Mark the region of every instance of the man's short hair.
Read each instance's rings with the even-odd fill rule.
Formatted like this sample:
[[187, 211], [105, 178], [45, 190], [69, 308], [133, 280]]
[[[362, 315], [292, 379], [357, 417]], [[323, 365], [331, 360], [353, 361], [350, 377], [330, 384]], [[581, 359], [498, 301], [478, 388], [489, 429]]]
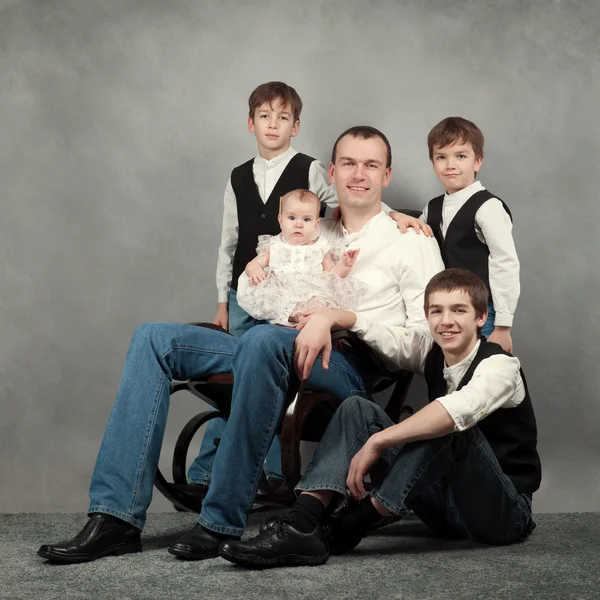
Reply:
[[333, 146], [331, 162], [335, 164], [337, 147], [340, 140], [346, 136], [350, 136], [361, 139], [370, 139], [378, 136], [385, 144], [387, 151], [387, 155], [386, 168], [391, 167], [392, 161], [392, 154], [390, 142], [386, 136], [379, 130], [370, 126], [362, 125], [360, 126], [354, 126], [348, 129], [339, 135]]
[[472, 122], [461, 117], [448, 117], [433, 127], [428, 136], [429, 159], [433, 161], [433, 155], [434, 147], [443, 148], [458, 142], [463, 144], [470, 143], [474, 151], [476, 158], [483, 158], [484, 136], [480, 129]]
[[316, 216], [318, 219], [321, 207], [321, 203], [318, 197], [312, 192], [308, 190], [304, 189], [297, 189], [289, 192], [280, 198], [280, 214], [282, 214], [284, 210], [287, 200], [293, 197], [304, 203], [315, 203], [315, 208]]
[[457, 290], [461, 290], [469, 295], [477, 317], [481, 317], [487, 310], [488, 305], [489, 293], [485, 284], [479, 277], [469, 270], [456, 268], [449, 268], [438, 273], [430, 280], [425, 289], [424, 296], [424, 303], [425, 313], [428, 314], [430, 296], [434, 293], [439, 292], [449, 292]]
[[293, 115], [294, 122], [299, 120], [303, 105], [300, 97], [294, 88], [280, 81], [272, 81], [260, 85], [252, 92], [248, 100], [249, 108], [249, 117], [253, 120], [256, 109], [267, 102], [273, 107], [273, 103], [280, 103], [285, 106], [289, 105]]

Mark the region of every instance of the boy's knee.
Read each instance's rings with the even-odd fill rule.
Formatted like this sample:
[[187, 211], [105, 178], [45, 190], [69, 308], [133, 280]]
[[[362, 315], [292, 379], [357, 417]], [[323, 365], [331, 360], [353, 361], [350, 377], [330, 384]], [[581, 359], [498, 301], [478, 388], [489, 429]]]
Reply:
[[372, 414], [374, 405], [372, 401], [366, 399], [359, 396], [351, 396], [344, 400], [341, 405], [340, 409], [344, 415], [353, 414], [359, 415]]

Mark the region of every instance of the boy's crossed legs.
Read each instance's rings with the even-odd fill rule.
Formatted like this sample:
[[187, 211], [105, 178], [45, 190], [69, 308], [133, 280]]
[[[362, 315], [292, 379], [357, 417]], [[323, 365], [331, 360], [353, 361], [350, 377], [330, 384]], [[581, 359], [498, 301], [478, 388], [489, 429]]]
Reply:
[[[372, 492], [353, 510], [332, 525], [335, 547], [349, 549], [358, 543], [376, 521], [386, 514], [401, 515], [405, 506], [411, 509], [438, 534], [461, 537], [488, 544], [506, 544], [524, 539], [533, 529], [530, 497], [517, 492], [511, 480], [503, 473], [487, 441], [478, 427], [430, 440], [414, 442], [385, 450], [380, 458], [386, 470], [382, 480], [376, 483]], [[325, 519], [325, 509], [337, 495], [346, 496], [346, 480], [353, 456], [359, 451], [370, 436], [393, 424], [382, 408], [357, 396], [347, 399], [335, 414], [306, 472], [296, 489], [302, 493], [289, 515], [258, 536], [245, 542], [227, 542], [221, 546], [220, 555], [239, 564], [262, 567], [296, 564], [322, 564], [329, 557], [329, 547], [321, 526]], [[362, 516], [357, 521], [356, 512]]]

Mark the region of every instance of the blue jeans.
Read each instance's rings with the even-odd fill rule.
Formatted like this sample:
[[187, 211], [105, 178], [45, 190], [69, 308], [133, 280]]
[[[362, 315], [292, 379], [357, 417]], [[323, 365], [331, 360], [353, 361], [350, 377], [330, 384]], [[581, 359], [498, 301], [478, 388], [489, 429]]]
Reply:
[[240, 307], [237, 301], [237, 294], [235, 290], [231, 289], [229, 295], [229, 303], [228, 307], [229, 323], [228, 329], [231, 334], [236, 337], [241, 337], [247, 330], [256, 325], [261, 324], [266, 324], [267, 321], [255, 319]]
[[[206, 424], [198, 455], [189, 467], [187, 477], [189, 483], [196, 484], [209, 485], [213, 463], [216, 451], [214, 440], [222, 438], [226, 423], [224, 419], [216, 418], [211, 420]], [[231, 289], [229, 297], [229, 332], [236, 337], [240, 337], [251, 327], [261, 324], [266, 324], [266, 321], [256, 320], [238, 306], [236, 290]], [[266, 458], [264, 468], [265, 473], [269, 479], [283, 480], [281, 461], [281, 448], [279, 436], [275, 436]]]
[[[399, 516], [405, 506], [414, 511], [418, 517], [440, 535], [461, 537], [489, 544], [512, 543], [526, 538], [535, 526], [532, 520], [530, 496], [518, 493], [509, 477], [504, 474], [486, 439], [476, 426], [468, 430], [429, 440], [418, 441], [387, 449], [371, 473], [374, 485], [371, 495], [393, 513]], [[346, 495], [346, 479], [351, 459], [372, 435], [394, 424], [379, 406], [363, 398], [351, 397], [346, 400], [334, 415], [305, 473], [297, 487], [296, 491], [327, 490]]]
[[[135, 331], [127, 355], [118, 392], [104, 435], [91, 481], [89, 512], [111, 514], [142, 529], [149, 506], [169, 409], [171, 381], [188, 379], [214, 373], [233, 372], [235, 380], [230, 415], [214, 458], [210, 486], [198, 521], [208, 529], [224, 534], [241, 535], [258, 486], [264, 460], [280, 420], [293, 366], [293, 348], [298, 331], [269, 325], [255, 326], [239, 339], [221, 332], [190, 325], [166, 323], [146, 323]], [[366, 394], [372, 375], [351, 355], [333, 350], [328, 370], [324, 370], [317, 358], [308, 381], [311, 387], [331, 393], [341, 398], [355, 394]]]
[[495, 311], [494, 306], [492, 300], [488, 300], [488, 317], [481, 330], [481, 334], [487, 338], [491, 335], [494, 329], [495, 315]]

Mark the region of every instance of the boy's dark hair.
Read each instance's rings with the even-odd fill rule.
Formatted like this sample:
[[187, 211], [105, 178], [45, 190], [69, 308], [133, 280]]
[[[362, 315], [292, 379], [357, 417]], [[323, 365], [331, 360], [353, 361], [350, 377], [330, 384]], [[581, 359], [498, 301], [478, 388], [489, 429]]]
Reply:
[[279, 213], [282, 214], [285, 207], [286, 201], [293, 197], [297, 198], [300, 202], [307, 203], [314, 203], [316, 212], [317, 218], [319, 218], [319, 214], [321, 207], [321, 203], [318, 197], [313, 193], [308, 190], [304, 189], [297, 189], [291, 191], [280, 197], [280, 208]]
[[337, 147], [341, 139], [348, 135], [360, 139], [370, 139], [376, 137], [378, 137], [386, 144], [387, 154], [386, 168], [391, 167], [392, 161], [392, 154], [390, 142], [386, 136], [379, 130], [370, 126], [362, 125], [360, 126], [354, 126], [348, 129], [339, 135], [333, 146], [331, 162], [335, 164]]
[[476, 158], [483, 158], [484, 136], [480, 129], [472, 122], [466, 119], [459, 117], [448, 117], [433, 127], [428, 136], [427, 140], [430, 160], [433, 160], [433, 147], [443, 148], [454, 143], [469, 143], [472, 145]]
[[486, 285], [479, 277], [469, 270], [456, 268], [449, 268], [438, 273], [430, 280], [425, 289], [424, 296], [424, 303], [425, 313], [428, 314], [430, 295], [438, 291], [450, 292], [456, 290], [460, 290], [465, 292], [469, 295], [477, 317], [481, 317], [487, 310], [489, 294]]
[[272, 81], [260, 85], [252, 92], [248, 100], [249, 108], [249, 117], [253, 120], [256, 109], [265, 103], [269, 103], [271, 105], [275, 102], [281, 102], [284, 106], [289, 105], [293, 114], [294, 122], [299, 120], [303, 105], [301, 99], [295, 89], [285, 83], [278, 81]]

